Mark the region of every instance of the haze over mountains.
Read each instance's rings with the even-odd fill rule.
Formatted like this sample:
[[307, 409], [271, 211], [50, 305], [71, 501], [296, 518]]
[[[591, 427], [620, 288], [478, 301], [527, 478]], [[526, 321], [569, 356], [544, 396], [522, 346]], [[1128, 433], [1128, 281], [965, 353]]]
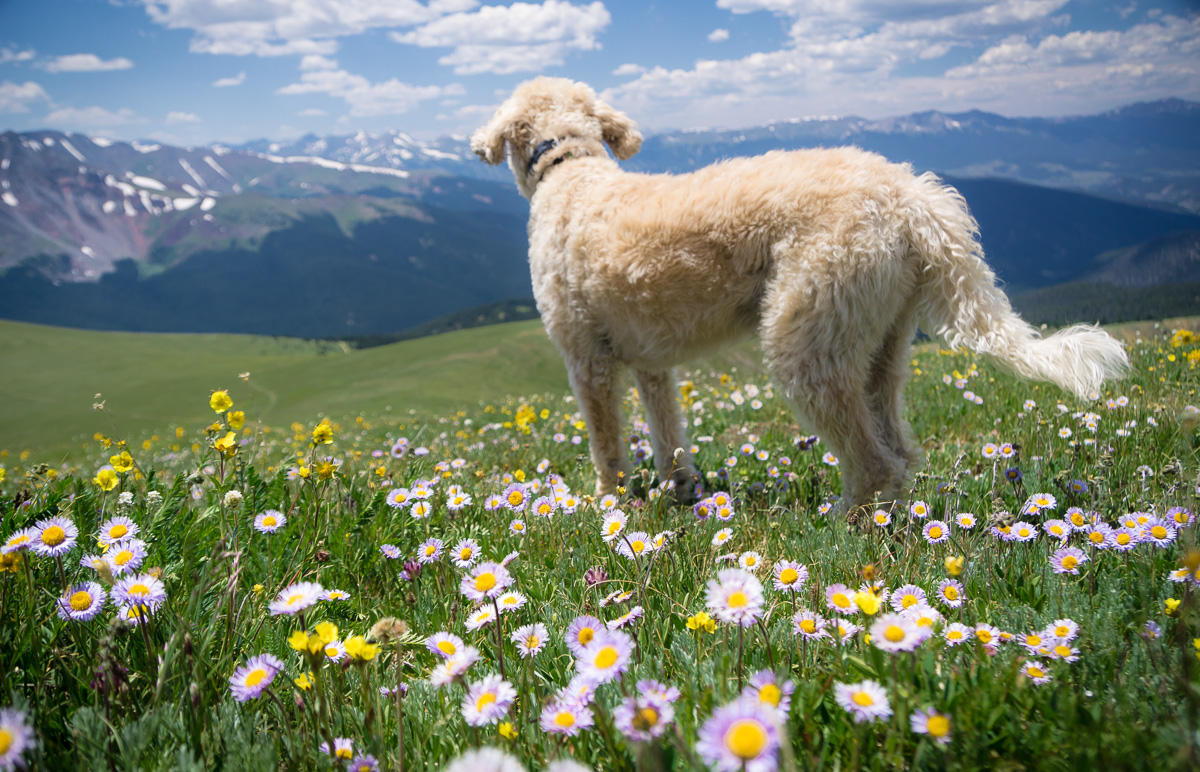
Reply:
[[[507, 168], [488, 167], [471, 154], [465, 137], [449, 137], [425, 143], [398, 132], [255, 142], [238, 147], [180, 148], [50, 132], [0, 134], [0, 317], [97, 329], [257, 333], [311, 337], [385, 335], [472, 307], [530, 296], [525, 234], [526, 204], [515, 191]], [[878, 121], [830, 116], [736, 131], [690, 131], [651, 136], [625, 169], [650, 172], [682, 172], [734, 155], [754, 155], [770, 149], [854, 144], [944, 175], [962, 191], [979, 221], [987, 257], [1012, 293], [1081, 281], [1105, 288], [1158, 286], [1200, 280], [1200, 104], [1167, 99], [1088, 117], [1011, 119], [985, 113], [921, 113]]]

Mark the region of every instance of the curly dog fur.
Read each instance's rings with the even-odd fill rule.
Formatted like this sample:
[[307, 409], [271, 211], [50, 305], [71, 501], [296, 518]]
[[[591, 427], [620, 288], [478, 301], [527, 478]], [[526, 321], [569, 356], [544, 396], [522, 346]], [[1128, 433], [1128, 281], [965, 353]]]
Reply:
[[529, 253], [534, 293], [546, 330], [565, 360], [569, 378], [588, 426], [600, 494], [614, 491], [630, 463], [623, 447], [618, 376], [628, 366], [647, 411], [658, 475], [691, 492], [694, 475], [672, 367], [750, 333], [760, 335], [768, 366], [804, 424], [821, 435], [842, 461], [845, 507], [896, 499], [917, 457], [900, 410], [911, 342], [919, 321], [950, 343], [990, 355], [1023, 377], [1049, 381], [1082, 397], [1129, 366], [1123, 346], [1100, 329], [1080, 324], [1043, 338], [1014, 313], [982, 256], [976, 224], [959, 193], [932, 175], [855, 148], [802, 150], [729, 160], [684, 175], [624, 173], [605, 150], [625, 161], [639, 150], [642, 138], [631, 119], [606, 104], [585, 84], [545, 77], [523, 83], [472, 138], [472, 149], [491, 165], [508, 159], [520, 192], [530, 200]]

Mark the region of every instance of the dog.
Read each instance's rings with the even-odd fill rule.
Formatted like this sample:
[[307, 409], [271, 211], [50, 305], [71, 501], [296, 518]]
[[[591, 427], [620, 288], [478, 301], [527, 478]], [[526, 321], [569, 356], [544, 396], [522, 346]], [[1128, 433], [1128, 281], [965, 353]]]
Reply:
[[1076, 325], [1044, 338], [1014, 312], [983, 257], [976, 223], [960, 194], [934, 176], [856, 148], [773, 151], [754, 158], [734, 158], [682, 175], [626, 173], [612, 157], [626, 161], [640, 149], [642, 137], [633, 121], [598, 98], [590, 86], [564, 79], [540, 77], [522, 84], [471, 139], [471, 150], [490, 165], [508, 160], [519, 191], [530, 201], [529, 256], [533, 290], [545, 329], [564, 359], [573, 391], [588, 427], [599, 495], [615, 492], [632, 469], [622, 443], [619, 376], [628, 367], [647, 413], [657, 474], [683, 497], [694, 495], [696, 478], [676, 391], [675, 366], [756, 332], [778, 389], [792, 402], [800, 422], [819, 434], [841, 460], [844, 509], [897, 500], [918, 457], [901, 412], [911, 346], [919, 321], [951, 345], [989, 355], [1024, 378], [1048, 381], [1083, 397], [1129, 368], [1122, 344], [1095, 326]]

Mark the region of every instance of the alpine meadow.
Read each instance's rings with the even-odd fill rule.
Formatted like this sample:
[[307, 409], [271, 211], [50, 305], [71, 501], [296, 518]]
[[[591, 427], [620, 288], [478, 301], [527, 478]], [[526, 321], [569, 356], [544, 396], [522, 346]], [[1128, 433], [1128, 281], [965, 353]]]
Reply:
[[[749, 347], [686, 372], [680, 387], [706, 495], [695, 507], [678, 507], [657, 482], [636, 390], [624, 396], [635, 422], [627, 447], [638, 463], [621, 496], [594, 497], [585, 426], [559, 375], [523, 395], [505, 361], [551, 350], [535, 322], [482, 328], [342, 354], [295, 346], [288, 376], [277, 373], [279, 352], [239, 337], [158, 344], [157, 336], [77, 332], [97, 351], [159, 346], [209, 367], [210, 387], [176, 395], [179, 419], [134, 428], [144, 397], [116, 386], [89, 405], [94, 436], [51, 454], [29, 446], [4, 450], [4, 542], [0, 594], [0, 689], [12, 699], [0, 718], [0, 761], [36, 769], [562, 769], [1187, 769], [1195, 766], [1200, 689], [1196, 512], [1199, 339], [1186, 321], [1117, 328], [1135, 365], [1129, 378], [1081, 402], [1051, 387], [1024, 384], [986, 361], [924, 344], [912, 359], [906, 404], [925, 457], [902, 510], [876, 510], [849, 523], [833, 509], [840, 486], [838, 459], [796, 424]], [[367, 390], [353, 397], [371, 409], [347, 407], [345, 379], [379, 354], [422, 362], [427, 383], [479, 384], [449, 396], [381, 406]], [[311, 382], [291, 395], [270, 384], [306, 372]], [[511, 334], [491, 339], [489, 358], [471, 358], [491, 329]], [[179, 365], [160, 349], [164, 369], [145, 379], [168, 378]], [[68, 378], [69, 361], [44, 379]]]

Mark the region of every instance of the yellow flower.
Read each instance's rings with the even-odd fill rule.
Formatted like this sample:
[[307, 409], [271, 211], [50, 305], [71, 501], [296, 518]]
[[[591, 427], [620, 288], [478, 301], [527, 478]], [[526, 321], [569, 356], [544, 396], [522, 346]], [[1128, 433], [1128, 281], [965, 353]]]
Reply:
[[212, 393], [209, 404], [212, 409], [218, 414], [223, 413], [230, 409], [233, 404], [232, 400], [226, 390], [217, 390]]
[[319, 479], [326, 480], [331, 479], [338, 468], [334, 463], [327, 461], [319, 463], [316, 467], [316, 471]]
[[1181, 603], [1181, 599], [1169, 598], [1165, 602], [1165, 612], [1167, 616], [1175, 616]]
[[314, 629], [317, 636], [321, 639], [322, 643], [327, 645], [338, 638], [338, 628], [332, 623], [326, 621], [317, 624]]
[[692, 630], [708, 632], [709, 633], [715, 633], [716, 625], [716, 621], [706, 612], [702, 611], [687, 619], [687, 627]]
[[7, 554], [0, 555], [0, 573], [10, 572], [15, 574], [21, 570], [21, 556], [19, 552], [11, 552]]
[[947, 574], [952, 577], [957, 577], [962, 573], [964, 565], [964, 558], [960, 556], [947, 556], [944, 561], [944, 567]]
[[1196, 335], [1188, 329], [1180, 329], [1175, 332], [1171, 339], [1171, 346], [1177, 348], [1181, 346], [1195, 343], [1197, 339]]
[[230, 411], [227, 417], [228, 423], [233, 430], [239, 431], [243, 428], [245, 421], [245, 415], [244, 411]]
[[213, 447], [223, 455], [229, 458], [233, 457], [236, 453], [238, 449], [237, 435], [233, 432], [228, 432], [225, 437], [214, 441]]
[[327, 419], [323, 419], [312, 431], [312, 441], [314, 445], [325, 444], [332, 444], [333, 440], [333, 430], [331, 425]]
[[119, 477], [115, 470], [106, 468], [98, 471], [93, 482], [104, 491], [111, 491], [119, 484]]
[[368, 661], [373, 659], [378, 652], [378, 646], [367, 643], [361, 635], [356, 635], [349, 638], [345, 641], [345, 647], [348, 654], [356, 660]]
[[265, 586], [259, 583], [254, 585], [252, 589], [255, 594], [260, 595], [265, 591]]
[[517, 733], [511, 722], [505, 721], [500, 723], [498, 730], [499, 734], [506, 739], [510, 740], [516, 737]]
[[109, 460], [115, 471], [122, 473], [128, 472], [133, 466], [133, 460], [128, 451], [123, 451], [118, 455], [111, 456]]
[[288, 639], [289, 646], [295, 650], [303, 652], [308, 650], [308, 633], [302, 630], [297, 630], [290, 635]]
[[854, 596], [854, 602], [862, 612], [868, 615], [874, 615], [879, 611], [880, 605], [880, 598], [872, 592], [863, 592], [859, 591]]
[[309, 690], [313, 684], [309, 673], [305, 673], [294, 679], [296, 686], [305, 691]]

